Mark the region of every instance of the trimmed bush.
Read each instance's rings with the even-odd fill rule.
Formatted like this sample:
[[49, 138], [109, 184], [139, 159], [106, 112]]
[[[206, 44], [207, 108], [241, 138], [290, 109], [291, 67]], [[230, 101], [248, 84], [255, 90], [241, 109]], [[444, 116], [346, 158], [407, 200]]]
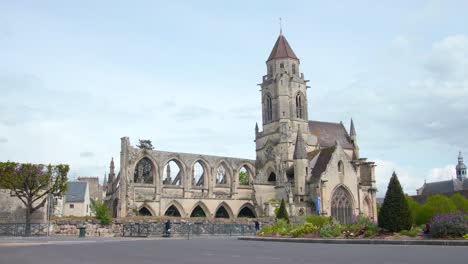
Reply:
[[282, 219], [289, 223], [289, 218], [284, 199], [282, 199], [281, 202], [279, 209], [276, 215], [276, 218], [277, 220]]
[[408, 204], [408, 206], [411, 212], [412, 220], [412, 225], [415, 225], [416, 223], [416, 218], [418, 214], [418, 212], [421, 206], [410, 197], [411, 196], [405, 195], [406, 200]]
[[398, 232], [402, 230], [407, 230], [411, 228], [412, 224], [412, 219], [411, 212], [400, 184], [397, 177], [396, 173], [394, 172], [390, 180], [383, 204], [380, 211], [378, 219], [379, 219], [379, 226], [384, 229], [390, 232]]
[[453, 213], [435, 215], [431, 224], [429, 235], [434, 238], [455, 237], [462, 237], [468, 233], [468, 214], [461, 212]]

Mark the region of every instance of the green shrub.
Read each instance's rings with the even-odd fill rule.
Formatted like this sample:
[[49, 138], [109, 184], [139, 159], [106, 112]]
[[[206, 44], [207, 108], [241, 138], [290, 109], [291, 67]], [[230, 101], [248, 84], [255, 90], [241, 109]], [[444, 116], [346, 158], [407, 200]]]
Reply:
[[433, 211], [434, 214], [442, 214], [453, 213], [457, 211], [457, 209], [454, 203], [448, 198], [442, 195], [438, 194], [434, 195], [431, 195], [426, 202], [425, 205], [429, 206]]
[[425, 205], [420, 206], [416, 213], [415, 222], [416, 225], [424, 225], [427, 223], [429, 223], [434, 215], [434, 211], [433, 210], [430, 206], [425, 204]]
[[419, 208], [420, 210], [421, 205], [420, 205], [411, 198], [410, 196], [406, 195], [405, 196], [406, 200], [408, 204], [408, 206], [411, 212], [412, 220], [412, 225], [415, 225], [416, 223], [416, 218], [418, 214]]
[[339, 237], [341, 234], [341, 226], [337, 225], [326, 225], [320, 229], [319, 233], [322, 238], [337, 237]]
[[398, 232], [405, 229], [410, 229], [412, 225], [412, 219], [411, 212], [409, 208], [408, 204], [397, 177], [396, 173], [394, 172], [390, 180], [384, 200], [382, 207], [381, 207], [378, 219], [379, 221], [379, 226], [384, 229], [391, 232]]
[[409, 237], [414, 237], [421, 233], [422, 229], [419, 227], [414, 227], [410, 230], [402, 230], [401, 233], [402, 235], [411, 236]]
[[93, 200], [92, 198], [91, 203], [91, 211], [96, 217], [100, 222], [103, 225], [107, 225], [111, 223], [111, 212], [109, 208], [106, 204], [99, 200]]
[[315, 215], [309, 215], [305, 217], [306, 222], [309, 223], [310, 223], [315, 226], [320, 228], [328, 224], [332, 224], [333, 222], [333, 218], [331, 217]]
[[286, 220], [287, 223], [289, 223], [289, 218], [284, 199], [282, 199], [281, 202], [279, 209], [276, 215], [276, 219], [278, 220], [281, 219]]
[[267, 225], [263, 226], [261, 230], [257, 233], [261, 236], [278, 235], [283, 235], [288, 234], [291, 228], [287, 221], [283, 219], [278, 219], [275, 224], [271, 225]]
[[319, 229], [316, 225], [315, 227], [312, 223], [305, 223], [303, 224], [295, 227], [290, 230], [290, 235], [294, 237], [302, 237], [306, 234], [310, 234], [317, 233]]
[[455, 213], [441, 214], [434, 216], [432, 221], [429, 234], [430, 236], [435, 238], [454, 237], [462, 237], [468, 233], [468, 214], [461, 212]]
[[456, 193], [450, 197], [450, 199], [453, 203], [456, 206], [457, 210], [464, 212], [468, 212], [468, 199], [467, 199], [462, 195], [460, 193]]

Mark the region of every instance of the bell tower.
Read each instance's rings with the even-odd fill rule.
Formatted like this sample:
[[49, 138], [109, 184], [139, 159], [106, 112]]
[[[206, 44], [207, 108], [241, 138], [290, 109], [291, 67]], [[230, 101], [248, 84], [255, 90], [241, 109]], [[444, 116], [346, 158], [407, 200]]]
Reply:
[[[293, 165], [293, 155], [298, 131], [302, 134], [302, 138], [304, 139], [307, 151], [311, 151], [312, 145], [316, 145], [317, 139], [309, 132], [308, 125], [307, 94], [307, 80], [304, 79], [304, 74], [300, 72], [300, 61], [284, 36], [281, 31], [266, 62], [267, 73], [263, 76], [261, 85], [262, 117], [263, 131], [256, 130], [256, 140], [257, 170], [266, 174], [261, 176], [272, 179], [269, 176], [273, 169], [277, 179], [275, 184], [280, 187], [284, 181], [287, 181], [285, 172], [284, 171]], [[272, 169], [272, 162], [276, 168]]]

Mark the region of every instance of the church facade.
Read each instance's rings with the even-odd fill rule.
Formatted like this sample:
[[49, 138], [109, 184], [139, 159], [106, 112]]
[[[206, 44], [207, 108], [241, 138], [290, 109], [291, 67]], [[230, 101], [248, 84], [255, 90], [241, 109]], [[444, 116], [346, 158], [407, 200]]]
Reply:
[[159, 216], [225, 218], [274, 216], [274, 212], [283, 198], [286, 202], [289, 214], [295, 216], [318, 213], [332, 216], [343, 224], [351, 221], [352, 216], [364, 214], [376, 220], [376, 191], [374, 163], [360, 157], [356, 130], [351, 119], [349, 134], [342, 122], [335, 123], [308, 120], [307, 94], [308, 82], [300, 71], [300, 62], [283, 34], [280, 34], [266, 62], [267, 72], [262, 78], [261, 88], [262, 120], [261, 131], [257, 123], [255, 130], [256, 159], [254, 160], [185, 153], [168, 152], [132, 146], [128, 137], [121, 138], [120, 171], [116, 174], [112, 160], [106, 188], [107, 192], [106, 199], [111, 206], [116, 217], [125, 217], [137, 214]]

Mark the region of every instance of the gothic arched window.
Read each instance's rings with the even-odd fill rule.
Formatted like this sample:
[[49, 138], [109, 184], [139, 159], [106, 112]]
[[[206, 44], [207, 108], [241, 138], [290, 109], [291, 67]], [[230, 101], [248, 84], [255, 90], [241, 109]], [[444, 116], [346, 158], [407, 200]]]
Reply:
[[246, 186], [248, 186], [250, 183], [250, 175], [249, 170], [245, 167], [247, 166], [244, 166], [240, 169], [239, 174], [239, 185]]
[[298, 93], [296, 96], [296, 117], [301, 119], [305, 118], [304, 113], [304, 102], [303, 97], [301, 93]]
[[134, 175], [134, 182], [137, 183], [146, 183], [150, 184], [153, 183], [153, 171], [154, 171], [152, 162], [147, 158], [145, 157], [138, 162], [135, 168]]
[[192, 168], [192, 186], [197, 187], [202, 187], [204, 186], [205, 178], [205, 170], [203, 166], [200, 161], [197, 161]]
[[338, 163], [338, 172], [342, 174], [344, 173], [344, 166], [342, 161], [340, 160]]
[[223, 184], [227, 184], [228, 182], [227, 170], [225, 166], [222, 164], [217, 168], [216, 173], [216, 184], [223, 185]]
[[331, 213], [332, 217], [342, 224], [347, 224], [351, 223], [353, 214], [353, 207], [351, 195], [349, 193], [344, 187], [341, 186], [337, 188], [333, 194], [331, 202]]
[[266, 121], [269, 122], [273, 120], [273, 117], [272, 100], [270, 95], [267, 95], [266, 98]]
[[164, 168], [163, 175], [163, 184], [166, 185], [181, 185], [182, 175], [182, 171], [181, 167], [176, 161], [172, 160], [168, 162]]

